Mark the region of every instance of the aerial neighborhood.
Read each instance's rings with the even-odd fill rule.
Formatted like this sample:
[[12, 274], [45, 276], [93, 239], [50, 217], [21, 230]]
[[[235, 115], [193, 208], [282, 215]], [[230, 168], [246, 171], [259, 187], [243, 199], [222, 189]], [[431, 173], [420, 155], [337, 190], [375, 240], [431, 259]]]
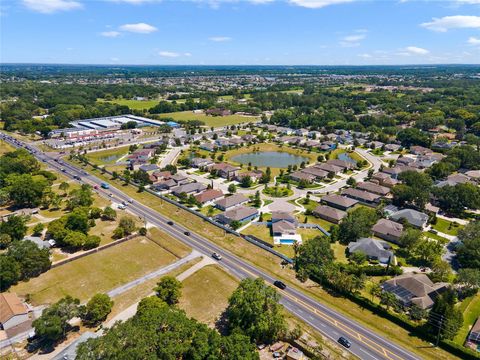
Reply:
[[[192, 76], [152, 71], [149, 78], [131, 68], [131, 83], [118, 74], [76, 73], [60, 66], [47, 80], [29, 82], [21, 69], [13, 67], [2, 78], [0, 154], [0, 353], [7, 358], [46, 356], [55, 359], [147, 358], [153, 346], [160, 359], [274, 359], [354, 359], [478, 358], [480, 351], [480, 132], [479, 84], [469, 67], [439, 71], [426, 68], [411, 76], [398, 67], [390, 76], [377, 69], [352, 70], [347, 78], [336, 68], [319, 74], [313, 69], [304, 74], [291, 71], [230, 70], [224, 75], [213, 75], [206, 70]], [[86, 101], [81, 110], [67, 104], [78, 97]], [[459, 94], [451, 98], [447, 83], [457, 87]], [[30, 88], [35, 89], [37, 102], [30, 103]], [[357, 339], [370, 339], [368, 350]], [[160, 343], [172, 344], [172, 349], [160, 349]], [[226, 349], [235, 349], [236, 356], [230, 358]]]

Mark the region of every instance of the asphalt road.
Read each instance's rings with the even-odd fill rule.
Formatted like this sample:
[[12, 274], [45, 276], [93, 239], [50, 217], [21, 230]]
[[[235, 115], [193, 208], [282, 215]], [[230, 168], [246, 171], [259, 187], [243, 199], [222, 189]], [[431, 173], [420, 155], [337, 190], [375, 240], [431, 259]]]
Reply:
[[[405, 359], [411, 360], [420, 358], [385, 338], [334, 310], [316, 301], [293, 287], [288, 287], [284, 290], [277, 289], [281, 296], [281, 302], [286, 309], [324, 335], [335, 341], [341, 336], [348, 338], [352, 345], [348, 350], [360, 358], [370, 360], [378, 360], [382, 359], [393, 360]], [[135, 201], [128, 205], [128, 211], [151, 223], [163, 231], [188, 245], [194, 249], [204, 254], [209, 255], [216, 251], [224, 258], [218, 263], [234, 275], [241, 279], [248, 277], [261, 277], [268, 283], [272, 284], [276, 279], [263, 271], [206, 239], [192, 232], [188, 235], [184, 234], [187, 229], [177, 224], [168, 225], [167, 221], [175, 221], [174, 217], [170, 219]], [[62, 160], [57, 160], [28, 144], [29, 148], [34, 150], [34, 156], [56, 170], [65, 169], [64, 175], [71, 178], [80, 177], [80, 182], [99, 186], [102, 180]], [[117, 202], [128, 201], [130, 198], [120, 190], [110, 185], [110, 189], [106, 190], [100, 188], [96, 191], [102, 196], [107, 197]], [[16, 146], [24, 146], [24, 144], [12, 143], [9, 139], [4, 139]]]

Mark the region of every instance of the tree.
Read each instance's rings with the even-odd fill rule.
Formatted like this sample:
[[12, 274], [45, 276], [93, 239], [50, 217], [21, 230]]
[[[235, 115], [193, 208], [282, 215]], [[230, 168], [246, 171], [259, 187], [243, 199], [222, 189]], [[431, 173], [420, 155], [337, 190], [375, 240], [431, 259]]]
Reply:
[[338, 237], [339, 241], [343, 244], [347, 244], [358, 239], [362, 237], [368, 237], [371, 232], [371, 227], [376, 223], [377, 219], [377, 214], [375, 210], [363, 207], [361, 207], [350, 212], [347, 216], [341, 223], [339, 226]]
[[66, 216], [65, 228], [69, 230], [82, 232], [85, 234], [87, 234], [90, 228], [89, 208], [79, 207], [74, 209], [71, 213]]
[[253, 341], [270, 343], [276, 340], [282, 334], [286, 332], [286, 324], [283, 312], [283, 308], [278, 302], [280, 297], [274, 289], [264, 283], [263, 279], [259, 278], [253, 279], [247, 278], [242, 281], [229, 299], [226, 315], [228, 323], [228, 327], [231, 332], [238, 329]]
[[157, 297], [164, 301], [169, 305], [174, 305], [178, 303], [181, 293], [182, 283], [174, 277], [170, 276], [164, 276], [157, 284], [155, 290]]
[[380, 300], [381, 304], [385, 305], [386, 309], [389, 310], [391, 306], [392, 307], [397, 307], [398, 303], [398, 301], [396, 297], [393, 293], [384, 291], [380, 293]]
[[6, 254], [13, 259], [19, 264], [21, 272], [20, 279], [26, 279], [37, 276], [49, 269], [51, 265], [49, 250], [47, 249], [39, 249], [36, 244], [28, 240], [16, 241], [11, 244]]
[[369, 292], [372, 296], [372, 300], [373, 302], [373, 297], [379, 297], [382, 292], [382, 288], [381, 288], [380, 284], [376, 283], [372, 283], [369, 289]]
[[456, 280], [456, 283], [463, 285], [463, 286], [468, 293], [472, 290], [477, 291], [480, 287], [480, 269], [474, 269], [466, 268], [464, 269], [459, 269]]
[[87, 237], [88, 236], [79, 231], [69, 231], [65, 237], [59, 244], [59, 245], [74, 249], [77, 249], [83, 247], [86, 241]]
[[346, 184], [352, 187], [355, 187], [357, 183], [355, 179], [356, 178], [353, 178], [352, 176], [348, 178], [346, 183], [348, 183]]
[[44, 192], [48, 185], [48, 183], [45, 178], [36, 179], [29, 174], [24, 174], [20, 175], [16, 174], [10, 174], [5, 180], [9, 193], [10, 200], [18, 207], [35, 207], [40, 205]]
[[418, 129], [414, 128], [408, 128], [398, 131], [397, 138], [401, 143], [403, 147], [409, 147], [413, 145], [417, 145], [427, 147], [429, 147], [431, 143], [430, 137], [425, 133]]
[[8, 247], [8, 246], [12, 241], [12, 240], [11, 236], [5, 233], [0, 233], [0, 249], [4, 249]]
[[480, 269], [480, 220], [475, 221], [470, 223], [460, 230], [458, 236], [461, 242], [457, 249], [457, 259], [459, 263], [463, 268], [467, 268]]
[[297, 274], [309, 276], [317, 271], [321, 267], [332, 262], [334, 258], [334, 254], [330, 244], [330, 240], [324, 236], [318, 236], [314, 238], [306, 240], [302, 245], [298, 247], [295, 259], [295, 267]]
[[79, 207], [90, 207], [93, 203], [93, 195], [90, 186], [83, 184], [80, 189], [74, 189], [69, 193], [69, 197], [67, 201], [67, 210], [73, 210]]
[[4, 254], [0, 254], [0, 291], [4, 291], [8, 289], [12, 285], [16, 284], [21, 277], [21, 269], [20, 265], [12, 256], [8, 256]]
[[242, 188], [248, 188], [252, 186], [253, 182], [251, 177], [247, 175], [247, 176], [242, 177], [240, 184]]
[[403, 232], [399, 240], [399, 243], [403, 246], [409, 250], [413, 249], [418, 243], [421, 240], [423, 236], [422, 232], [420, 230], [412, 228], [406, 228]]
[[86, 250], [98, 247], [100, 245], [101, 239], [99, 236], [93, 235], [88, 235], [85, 240], [84, 245], [83, 243], [83, 248]]
[[236, 230], [242, 226], [241, 222], [237, 220], [234, 220], [229, 223], [231, 224], [229, 224], [232, 229]]
[[35, 334], [44, 342], [48, 344], [54, 343], [64, 338], [70, 326], [68, 321], [79, 314], [79, 306], [80, 301], [69, 296], [67, 296], [58, 301], [58, 302], [43, 310], [42, 315], [37, 319], [33, 321], [32, 325], [35, 330]]
[[114, 303], [108, 295], [99, 293], [92, 297], [81, 311], [81, 316], [83, 323], [87, 326], [92, 327], [98, 325], [106, 319], [112, 308]]
[[468, 183], [464, 184], [457, 184], [454, 186], [447, 185], [440, 188], [436, 188], [434, 193], [437, 199], [440, 208], [448, 213], [456, 215], [462, 215], [466, 208], [475, 210], [480, 208], [480, 189], [475, 185]]
[[7, 220], [0, 223], [0, 233], [9, 235], [11, 240], [15, 241], [16, 240], [22, 240], [26, 234], [27, 228], [26, 223], [26, 219], [21, 216], [11, 215]]
[[134, 220], [130, 217], [122, 217], [119, 222], [119, 223], [118, 227], [123, 229], [125, 234], [128, 235], [132, 234], [136, 229], [136, 226]]
[[232, 185], [231, 183], [228, 187], [228, 192], [232, 194], [235, 193], [236, 193], [237, 189], [236, 190], [236, 185], [232, 183]]
[[33, 227], [32, 232], [34, 236], [38, 236], [42, 235], [42, 233], [44, 229], [44, 224], [42, 223], [38, 223]]
[[358, 265], [362, 265], [367, 259], [367, 257], [365, 253], [361, 251], [355, 251], [349, 255], [349, 260], [354, 263]]
[[423, 237], [416, 245], [413, 249], [412, 252], [415, 256], [419, 258], [419, 260], [431, 266], [435, 261], [439, 259], [443, 251], [443, 245], [435, 240], [430, 240]]
[[112, 221], [116, 219], [117, 213], [114, 209], [108, 206], [104, 208], [104, 209], [101, 216], [102, 220], [107, 220]]
[[463, 324], [463, 315], [461, 311], [455, 307], [456, 297], [454, 290], [448, 289], [438, 296], [436, 298], [430, 313], [429, 325], [432, 327], [434, 332], [437, 333], [440, 329], [440, 337], [443, 339], [453, 339]]
[[65, 182], [63, 182], [59, 185], [59, 189], [63, 191], [64, 192], [64, 196], [65, 196], [68, 194], [66, 193], [70, 186], [69, 183], [68, 183], [64, 181]]

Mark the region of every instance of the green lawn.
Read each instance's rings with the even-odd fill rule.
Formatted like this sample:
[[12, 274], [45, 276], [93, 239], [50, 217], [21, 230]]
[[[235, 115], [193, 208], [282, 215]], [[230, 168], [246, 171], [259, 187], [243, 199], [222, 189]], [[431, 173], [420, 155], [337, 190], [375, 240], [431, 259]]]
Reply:
[[22, 296], [30, 295], [30, 301], [33, 305], [48, 304], [55, 302], [67, 294], [79, 298], [82, 302], [88, 299], [94, 294], [100, 292], [106, 292], [114, 288], [175, 261], [176, 257], [151, 241], [140, 237], [115, 246], [94, 254], [89, 255], [59, 267], [54, 268], [27, 282], [22, 282], [12, 288], [12, 291]]
[[436, 224], [432, 226], [434, 229], [440, 232], [450, 235], [457, 235], [459, 230], [464, 227], [463, 226], [457, 223], [446, 220], [441, 218], [437, 218], [437, 220]]
[[178, 306], [182, 309], [186, 311], [187, 315], [210, 325], [214, 325], [216, 321], [228, 305], [228, 299], [238, 285], [238, 281], [231, 275], [216, 265], [210, 265], [204, 267], [188, 277], [183, 282], [182, 294]]
[[177, 121], [198, 120], [203, 121], [207, 127], [222, 127], [228, 125], [258, 121], [260, 117], [250, 116], [235, 115], [221, 116], [208, 116], [203, 113], [196, 114], [191, 111], [180, 111], [182, 112], [177, 112], [160, 114], [160, 117], [165, 118], [172, 118]]
[[8, 143], [2, 140], [0, 140], [0, 155], [3, 155], [5, 153], [10, 152], [15, 150], [15, 148]]
[[93, 163], [98, 165], [102, 165], [115, 164], [117, 160], [128, 153], [129, 146], [123, 146], [125, 147], [120, 147], [112, 149], [108, 149], [87, 154], [87, 158]]
[[331, 246], [334, 252], [334, 254], [336, 261], [346, 263], [348, 262], [348, 259], [345, 254], [345, 250], [347, 246], [343, 245], [338, 242], [336, 242], [331, 245]]
[[462, 327], [457, 335], [454, 339], [455, 342], [461, 345], [463, 345], [471, 327], [472, 327], [476, 320], [480, 315], [480, 294], [464, 299], [459, 307], [463, 314], [464, 322]]
[[98, 102], [109, 102], [121, 105], [125, 105], [129, 107], [130, 109], [135, 110], [147, 110], [151, 108], [159, 103], [159, 100], [148, 100], [144, 101], [140, 100], [120, 99], [116, 99], [111, 101], [106, 101], [103, 99], [97, 99]]

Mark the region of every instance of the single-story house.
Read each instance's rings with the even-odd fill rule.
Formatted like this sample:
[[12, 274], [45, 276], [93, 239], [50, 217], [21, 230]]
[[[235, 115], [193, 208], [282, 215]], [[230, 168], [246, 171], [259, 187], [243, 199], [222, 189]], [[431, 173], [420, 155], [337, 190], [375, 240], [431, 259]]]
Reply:
[[184, 193], [188, 195], [196, 193], [199, 193], [203, 191], [207, 188], [204, 184], [197, 182], [191, 182], [193, 183], [189, 183], [172, 188], [172, 193], [177, 196], [180, 196], [180, 194]]
[[365, 254], [369, 260], [378, 260], [380, 263], [387, 264], [392, 261], [394, 256], [390, 246], [387, 242], [370, 238], [361, 238], [354, 242], [350, 242], [348, 245], [348, 250], [350, 254], [357, 252], [361, 252]]
[[204, 168], [213, 165], [213, 161], [209, 159], [197, 157], [196, 158], [192, 158], [190, 162], [191, 166], [197, 168]]
[[209, 167], [209, 171], [214, 170], [217, 172], [217, 175], [223, 178], [227, 179], [231, 179], [235, 178], [238, 174], [238, 171], [242, 168], [225, 163], [219, 163], [213, 165]]
[[324, 205], [319, 205], [312, 212], [314, 216], [318, 217], [333, 223], [338, 224], [343, 218], [347, 216], [347, 212], [328, 206]]
[[362, 190], [367, 191], [371, 193], [377, 194], [382, 196], [386, 196], [390, 191], [391, 190], [387, 187], [381, 185], [370, 182], [361, 182], [356, 185], [356, 188]]
[[381, 286], [383, 291], [393, 293], [398, 300], [405, 306], [416, 305], [423, 309], [427, 309], [433, 306], [435, 298], [441, 293], [447, 289], [449, 283], [433, 283], [426, 274], [420, 274], [408, 273], [393, 278], [384, 282]]
[[347, 210], [352, 207], [356, 204], [358, 203], [358, 201], [345, 196], [337, 195], [327, 195], [321, 198], [321, 202], [326, 204], [332, 207], [342, 210]]
[[211, 143], [203, 143], [199, 145], [199, 147], [200, 149], [205, 150], [210, 152], [214, 151], [217, 147], [215, 144]]
[[51, 248], [52, 244], [47, 241], [42, 240], [41, 237], [33, 236], [25, 236], [23, 240], [31, 241], [31, 242], [35, 243], [36, 246], [41, 249], [47, 249]]
[[221, 190], [211, 189], [207, 189], [207, 190], [199, 194], [195, 195], [194, 196], [197, 201], [203, 205], [204, 205], [218, 199], [222, 198], [224, 195], [222, 191]]
[[139, 170], [149, 173], [152, 172], [159, 170], [159, 169], [158, 165], [154, 164], [144, 164], [139, 167]]
[[171, 176], [170, 178], [175, 181], [178, 185], [182, 185], [186, 184], [190, 181], [188, 177], [184, 175], [178, 173], [176, 174]]
[[401, 145], [397, 144], [386, 144], [385, 146], [385, 150], [394, 152], [399, 150], [401, 149]]
[[338, 159], [331, 159], [326, 161], [326, 163], [332, 165], [345, 169], [351, 170], [356, 168], [356, 164], [352, 162], [347, 161]]
[[174, 187], [175, 187], [179, 185], [172, 179], [168, 179], [166, 180], [160, 181], [150, 186], [150, 189], [154, 191], [161, 192], [159, 191], [169, 190]]
[[280, 211], [272, 211], [272, 218], [271, 222], [274, 244], [285, 244], [292, 245], [296, 242], [301, 243], [302, 241], [301, 235], [297, 234], [296, 230], [298, 222], [294, 215], [288, 212]]
[[263, 176], [263, 172], [260, 170], [253, 170], [243, 173], [241, 173], [237, 175], [235, 180], [236, 180], [239, 182], [241, 182], [244, 177], [249, 176], [253, 182], [258, 182], [261, 178]]
[[[474, 324], [471, 329], [469, 335], [467, 339], [468, 342], [478, 345], [480, 345], [480, 316], [479, 316]], [[477, 348], [477, 346], [474, 347]]]
[[421, 229], [425, 227], [429, 218], [427, 214], [411, 209], [402, 209], [390, 215], [390, 219], [397, 221], [401, 221], [401, 219], [405, 219], [409, 223], [414, 226]]
[[331, 172], [335, 174], [341, 173], [343, 169], [341, 167], [333, 165], [327, 163], [323, 163], [319, 165], [315, 167], [317, 167], [329, 173]]
[[372, 228], [374, 235], [383, 239], [393, 242], [398, 243], [402, 235], [403, 231], [403, 225], [399, 223], [386, 219], [380, 219]]
[[303, 171], [297, 171], [292, 173], [288, 176], [294, 181], [298, 181], [297, 182], [303, 181], [302, 180], [307, 182], [310, 183], [314, 182], [316, 180], [316, 176], [312, 174], [307, 173]]
[[301, 170], [300, 171], [307, 174], [311, 174], [311, 175], [315, 176], [315, 180], [319, 181], [320, 180], [328, 176], [328, 172], [322, 169], [315, 165], [316, 166], [307, 167]]
[[375, 174], [372, 177], [372, 181], [376, 181], [377, 182], [381, 185], [390, 188], [400, 183], [400, 181], [391, 177], [388, 173], [380, 172]]
[[378, 203], [382, 196], [367, 191], [363, 191], [358, 189], [353, 188], [349, 188], [344, 190], [343, 190], [341, 194], [369, 205], [376, 204]]
[[29, 320], [28, 309], [15, 293], [9, 293], [5, 292], [0, 294], [0, 323], [4, 331], [11, 328]]
[[240, 205], [247, 203], [249, 200], [248, 198], [241, 194], [233, 194], [235, 195], [228, 196], [215, 202], [215, 206], [221, 210], [225, 211]]
[[255, 218], [258, 214], [258, 210], [252, 207], [245, 206], [241, 205], [227, 211], [216, 216], [216, 220], [224, 224], [229, 224], [233, 221], [238, 221], [240, 222], [249, 221]]
[[431, 149], [420, 146], [411, 146], [410, 149], [409, 149], [412, 154], [417, 155], [423, 155], [433, 153], [433, 152]]

